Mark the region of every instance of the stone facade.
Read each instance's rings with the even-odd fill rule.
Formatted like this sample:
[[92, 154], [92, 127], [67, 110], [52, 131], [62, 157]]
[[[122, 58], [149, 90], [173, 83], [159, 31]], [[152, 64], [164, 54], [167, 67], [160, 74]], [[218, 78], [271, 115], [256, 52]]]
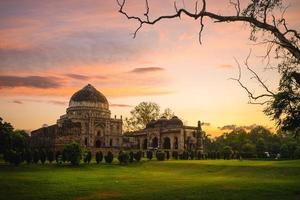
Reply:
[[201, 123], [198, 121], [198, 126], [194, 127], [188, 126], [184, 126], [181, 120], [176, 117], [169, 119], [163, 118], [151, 121], [144, 130], [122, 134], [122, 118], [118, 119], [116, 117], [112, 118], [108, 102], [105, 96], [94, 88], [92, 85], [89, 84], [74, 94], [71, 98], [66, 113], [60, 117], [55, 125], [45, 127], [32, 131], [30, 143], [32, 148], [40, 148], [51, 149], [55, 151], [62, 151], [64, 145], [74, 142], [78, 142], [82, 146], [93, 152], [100, 151], [105, 152], [110, 151], [116, 154], [122, 149], [145, 150], [156, 149], [179, 150], [177, 151], [190, 150], [202, 150]]
[[202, 123], [198, 122], [198, 126], [194, 127], [190, 126], [184, 126], [181, 120], [175, 116], [171, 119], [167, 119], [163, 117], [157, 120], [154, 120], [149, 123], [148, 124], [145, 129], [134, 132], [128, 133], [123, 136], [123, 140], [127, 141], [123, 143], [123, 147], [132, 148], [143, 150], [154, 150], [158, 149], [174, 151], [193, 150], [203, 150], [202, 137], [202, 133], [201, 124]]
[[57, 124], [32, 131], [31, 136], [31, 146], [34, 148], [50, 148], [56, 151], [61, 151], [64, 145], [74, 141], [77, 142], [87, 149], [94, 151], [101, 149], [108, 149], [114, 151], [121, 147], [122, 139], [122, 119], [111, 118], [111, 115], [108, 102], [104, 96], [91, 85], [87, 85], [82, 89], [75, 93], [71, 98], [65, 115], [63, 115], [57, 120]]

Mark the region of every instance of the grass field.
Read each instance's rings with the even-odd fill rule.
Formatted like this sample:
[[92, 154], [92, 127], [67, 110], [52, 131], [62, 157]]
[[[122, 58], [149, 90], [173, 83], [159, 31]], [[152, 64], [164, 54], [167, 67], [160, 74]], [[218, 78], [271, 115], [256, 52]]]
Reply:
[[226, 161], [222, 160], [186, 161], [178, 161], [172, 160], [163, 162], [155, 161], [145, 161], [124, 166], [116, 164], [109, 165], [105, 164], [94, 164], [87, 165], [83, 164], [79, 167], [63, 166], [57, 166], [56, 164], [36, 165], [24, 165], [17, 167], [13, 167], [2, 164], [0, 167], [0, 199], [20, 200], [49, 199], [57, 200], [62, 199], [75, 199], [79, 200], [94, 199], [183, 199], [296, 199], [300, 199], [300, 160], [294, 161], [240, 161], [234, 160]]

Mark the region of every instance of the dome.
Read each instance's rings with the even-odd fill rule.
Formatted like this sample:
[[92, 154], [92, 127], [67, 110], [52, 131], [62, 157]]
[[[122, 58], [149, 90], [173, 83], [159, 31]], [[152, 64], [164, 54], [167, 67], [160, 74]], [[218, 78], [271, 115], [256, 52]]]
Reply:
[[169, 120], [169, 124], [172, 125], [174, 125], [183, 126], [183, 122], [176, 116], [173, 116], [172, 119]]
[[85, 87], [73, 94], [69, 102], [69, 108], [66, 110], [70, 111], [86, 109], [101, 110], [108, 110], [109, 108], [109, 104], [105, 96], [94, 87], [89, 84], [85, 86]]
[[82, 101], [88, 102], [99, 103], [103, 103], [108, 104], [108, 102], [105, 96], [94, 87], [91, 85], [89, 84], [85, 86], [85, 87], [73, 94], [70, 100], [71, 103], [71, 101], [80, 102], [84, 102]]

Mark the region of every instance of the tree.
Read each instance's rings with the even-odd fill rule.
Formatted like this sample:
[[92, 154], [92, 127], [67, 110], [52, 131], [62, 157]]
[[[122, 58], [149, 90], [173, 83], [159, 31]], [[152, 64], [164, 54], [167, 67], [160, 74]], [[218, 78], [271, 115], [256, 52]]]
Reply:
[[300, 71], [299, 67], [300, 61], [300, 48], [299, 50], [300, 35], [297, 30], [290, 28], [284, 17], [287, 7], [284, 7], [282, 0], [250, 0], [246, 3], [244, 8], [242, 8], [239, 0], [231, 0], [230, 3], [234, 9], [234, 14], [230, 15], [224, 15], [212, 12], [207, 9], [206, 0], [202, 0], [202, 6], [199, 10], [198, 1], [195, 2], [194, 10], [189, 10], [185, 8], [178, 8], [175, 0], [174, 5], [174, 14], [163, 15], [150, 19], [149, 13], [150, 11], [148, 0], [145, 0], [146, 9], [144, 13], [143, 17], [128, 14], [125, 10], [126, 0], [117, 0], [119, 7], [119, 12], [125, 16], [130, 20], [136, 20], [139, 24], [133, 35], [134, 39], [138, 31], [145, 25], [153, 25], [163, 20], [178, 18], [184, 15], [200, 21], [199, 41], [201, 45], [202, 41], [202, 33], [204, 29], [204, 19], [209, 18], [218, 23], [231, 23], [242, 22], [250, 26], [250, 40], [258, 44], [265, 45], [266, 49], [266, 54], [263, 58], [268, 60], [266, 67], [270, 67], [270, 55], [274, 55], [274, 59], [279, 59], [279, 63], [276, 67], [281, 77], [277, 91], [271, 91], [257, 73], [251, 69], [248, 63], [249, 54], [244, 64], [253, 77], [264, 90], [262, 94], [256, 95], [241, 82], [241, 68], [238, 62], [239, 74], [238, 78], [233, 78], [247, 93], [249, 99], [249, 103], [266, 105], [264, 112], [277, 122], [278, 127], [285, 131], [292, 132], [297, 136], [300, 134], [300, 126], [298, 122], [300, 121]]
[[264, 157], [265, 147], [265, 140], [263, 138], [259, 138], [256, 144], [256, 148], [257, 154], [259, 158], [263, 158]]
[[65, 153], [66, 157], [66, 161], [68, 161], [73, 165], [79, 165], [80, 163], [81, 158], [82, 154], [82, 150], [79, 144], [75, 142], [68, 144], [64, 146], [64, 148], [63, 152]]
[[3, 153], [10, 148], [11, 136], [12, 132], [13, 134], [13, 127], [10, 123], [3, 121], [3, 120], [0, 116], [0, 154], [4, 154]]
[[254, 145], [250, 143], [245, 143], [247, 144], [243, 145], [242, 149], [242, 153], [243, 157], [248, 158], [253, 158], [255, 155], [256, 150], [255, 149], [255, 145]]
[[130, 111], [130, 117], [125, 119], [124, 128], [125, 131], [134, 131], [139, 130], [145, 128], [148, 123], [152, 120], [156, 120], [160, 117], [164, 116], [168, 119], [172, 118], [174, 116], [174, 112], [169, 108], [166, 108], [163, 113], [160, 113], [160, 107], [158, 104], [151, 102], [141, 102]]
[[40, 151], [39, 153], [38, 149], [35, 149], [33, 153], [33, 161], [36, 165], [39, 161], [40, 159]]
[[141, 102], [140, 104], [136, 106], [133, 110], [130, 111], [131, 117], [125, 120], [125, 130], [129, 131], [133, 131], [145, 128], [148, 123], [152, 120], [156, 120], [160, 115], [160, 108], [158, 104], [151, 102]]
[[231, 159], [231, 157], [233, 153], [232, 148], [229, 146], [225, 146], [223, 149], [224, 160], [225, 159]]
[[103, 157], [103, 155], [101, 151], [99, 152], [97, 152], [95, 156], [96, 160], [96, 162], [98, 165], [101, 161], [102, 163]]

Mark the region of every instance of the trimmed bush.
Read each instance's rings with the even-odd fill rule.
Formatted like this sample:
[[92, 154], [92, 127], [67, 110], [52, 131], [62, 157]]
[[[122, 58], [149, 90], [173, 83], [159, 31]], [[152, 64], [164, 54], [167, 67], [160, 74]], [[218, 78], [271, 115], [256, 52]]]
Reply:
[[197, 154], [197, 159], [199, 160], [203, 159], [203, 153], [200, 151], [198, 151]]
[[179, 155], [178, 156], [178, 151], [173, 151], [172, 154], [172, 158], [177, 160]]
[[36, 148], [33, 153], [33, 161], [36, 165], [39, 161], [40, 159], [40, 153]]
[[65, 161], [69, 161], [71, 164], [72, 165], [79, 165], [80, 163], [81, 158], [82, 154], [82, 150], [79, 144], [74, 142], [73, 143], [65, 145], [63, 152], [63, 158], [65, 154]]
[[47, 160], [50, 162], [48, 163], [52, 163], [54, 160], [54, 152], [50, 150], [47, 152]]
[[40, 150], [40, 159], [42, 164], [44, 164], [46, 160], [46, 154], [45, 150], [41, 149], [43, 150]]
[[22, 164], [23, 159], [22, 161], [22, 153], [14, 150], [9, 150], [7, 151], [6, 152], [6, 156], [5, 156], [7, 161], [11, 164], [15, 164], [13, 165], [18, 166], [21, 162]]
[[110, 163], [108, 164], [112, 163], [113, 159], [113, 154], [109, 151], [105, 157], [104, 158], [106, 163]]
[[183, 151], [182, 156], [183, 161], [184, 160], [188, 160], [189, 158], [189, 152], [187, 151]]
[[147, 158], [150, 160], [152, 160], [153, 156], [153, 151], [147, 151]]
[[103, 158], [103, 155], [101, 151], [99, 152], [97, 152], [95, 156], [96, 162], [98, 165], [101, 161], [102, 163]]
[[194, 151], [190, 151], [189, 156], [191, 160], [194, 160], [195, 156], [195, 152]]
[[92, 158], [92, 154], [91, 151], [87, 151], [86, 153], [85, 151], [84, 158], [84, 163], [88, 163], [89, 164]]
[[140, 151], [138, 151], [134, 153], [134, 158], [138, 163], [140, 161], [142, 156], [142, 152]]
[[118, 154], [118, 159], [120, 163], [121, 164], [125, 164], [125, 165], [129, 163], [129, 154], [128, 153], [124, 151], [120, 151], [119, 156]]
[[[58, 151], [55, 153], [55, 158], [57, 163], [58, 163], [58, 157], [61, 155], [61, 152], [60, 151]], [[61, 158], [62, 159], [62, 158]], [[62, 160], [61, 161], [62, 161]]]
[[157, 151], [156, 154], [156, 156], [157, 160], [162, 161], [164, 161], [166, 156], [164, 152]]
[[170, 159], [170, 155], [169, 151], [165, 151], [166, 159], [169, 160]]
[[134, 159], [134, 153], [131, 151], [129, 154], [129, 162], [132, 163]]
[[24, 154], [24, 159], [28, 165], [29, 164], [32, 163], [33, 157], [30, 149], [27, 149]]

